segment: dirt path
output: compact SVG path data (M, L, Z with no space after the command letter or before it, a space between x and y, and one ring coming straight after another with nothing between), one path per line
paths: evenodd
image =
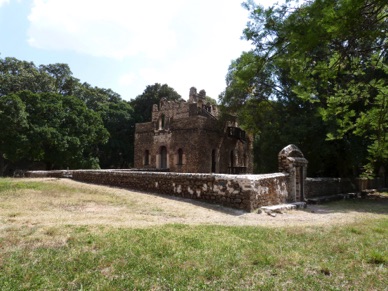
M0 219L16 224L49 226L61 224L82 225L110 225L114 227L143 227L174 223L188 224L237 225L274 227L291 226L325 226L350 223L364 218L388 217L388 198L377 202L373 200L351 200L319 205L310 205L304 210L293 210L272 217L264 213L259 214L249 213L219 206L183 199L137 192L121 189L81 183L66 179L32 179L40 181L44 180L56 186L69 186L76 190L69 193L52 192L48 194L37 191L29 191L22 195L12 198L12 201L0 201L4 208L0 214Z

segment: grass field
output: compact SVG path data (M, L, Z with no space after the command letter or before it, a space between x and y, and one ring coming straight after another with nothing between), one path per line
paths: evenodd
M98 211L113 210L108 219L120 220L120 211L114 211L123 205L131 211L144 213L148 207L114 194L106 186L100 189L55 183L48 181L0 179L0 290L205 290L239 290L388 290L388 208L385 198L375 201L342 201L326 205L326 207L345 212L362 209L372 215L342 224L300 226L293 224L278 227L168 224L145 227L123 227L102 223L79 223L81 218L88 219L87 212L82 217L75 215L75 210L93 202ZM65 209L70 217L52 216L58 208ZM148 211L152 213L156 211L152 206ZM37 216L48 221L35 220Z

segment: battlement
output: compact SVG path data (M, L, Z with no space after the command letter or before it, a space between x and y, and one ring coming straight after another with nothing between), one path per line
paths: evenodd
M182 99L178 101L168 101L166 98L162 98L159 103L153 105L152 114L152 122L157 123L163 123L173 119L182 119L187 118L192 116L201 115L210 118L217 119L219 114L217 106L206 101L206 94L205 90L201 90L197 95L197 89L193 86L190 90L189 99L187 102Z

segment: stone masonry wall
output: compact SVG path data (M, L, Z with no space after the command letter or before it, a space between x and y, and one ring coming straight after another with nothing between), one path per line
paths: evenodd
M358 187L349 179L335 178L307 178L305 182L305 197L310 198L322 196L326 196L340 194L350 193L359 191Z
M113 186L135 190L180 197L203 201L243 210L252 211L262 206L272 205L286 202L288 193L287 179L287 175L280 173L260 175L241 175L207 174L171 173L144 172L109 170L75 170L73 171L33 171L25 173L27 177L66 177L83 182Z

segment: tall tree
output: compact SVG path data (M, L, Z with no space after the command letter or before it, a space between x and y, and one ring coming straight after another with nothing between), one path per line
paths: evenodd
M65 100L72 99L74 95L85 104L89 112L91 110L98 114L104 123L103 125L109 132L109 139L106 144L103 138L97 149L93 150L91 161L98 158L102 167L128 167L133 161L133 147L134 121L133 110L131 106L128 102L121 99L120 95L109 89L105 89L91 86L87 83L81 83L78 79L74 77L68 65L59 63L53 64L36 66L31 62L21 61L15 58L0 59L0 98L7 96L20 96L20 91L28 91L36 94L36 104L37 108L48 106L46 100L40 99L42 93L51 93L46 96L55 96L52 106L56 104L64 104ZM3 140L3 144L12 145L15 140L9 139ZM39 120L43 123L46 123L49 127L50 120ZM56 100L59 95L63 96L63 100ZM27 150L27 145L23 144L25 150ZM4 99L3 106L8 99ZM58 119L61 113L58 111ZM58 161L54 164L58 166ZM49 155L46 151L45 155ZM77 157L81 162L81 158ZM84 163L84 167L88 166Z
M129 102L121 100L116 100L115 102L111 101L107 105L100 113L106 129L109 131L110 135L108 142L104 145L100 146L99 156L101 167L106 168L127 168L133 165L133 158L134 153L133 149L134 133L134 125L135 123L133 115L133 109Z
M79 80L73 77L72 78L72 73L69 66L66 64L60 63L55 64L43 65L39 65L39 70L42 75L48 75L51 80L51 88L50 92L57 93L63 95L74 95L78 84L79 84Z
M99 145L99 152L98 156L100 161L101 168L127 168L133 165L133 151L134 129L134 111L129 102L121 99L120 95L109 89L104 89L92 86L84 82L82 85L75 88L75 95L82 100L86 104L88 108L98 113L101 117L105 127L109 133L109 139L107 143Z
M135 114L135 118L136 122L147 122L151 121L152 109L153 104L159 104L160 99L164 97L172 101L181 99L181 96L172 88L165 84L162 85L158 83L153 84L155 85L148 85L142 94L138 96L133 100L131 101L131 105L133 106Z
M387 135L388 120L387 101L387 18L388 4L383 0L318 0L307 2L301 5L291 1L265 9L250 1L243 5L249 10L251 19L244 32L244 37L255 45L254 51L243 54L241 58L232 64L229 75L230 81L223 97L226 103L237 100L272 100L282 103L292 115L306 116L305 120L301 119L297 123L313 120L302 132L310 131L310 124L316 124L327 137L323 145L326 153L338 152L333 158L332 174L348 175L361 165L367 166L363 169L372 173L379 164L387 163L388 154ZM320 115L321 121L315 119Z
M0 123L1 127L0 134L0 176L3 176L5 170L9 162L16 162L23 154L27 140L25 133L28 128L27 116L25 105L18 95L13 94L0 97Z
M25 133L28 141L28 146L23 147L24 158L34 161L41 161L45 163L48 169L61 168L89 168L98 166L98 161L96 160L98 144L106 142L108 137L108 133L104 127L100 116L96 113L86 108L85 104L77 98L73 96L63 96L59 94L51 93L32 93L28 91L23 91L17 94L25 105L25 109L28 116L28 129Z
M40 73L36 66L31 62L21 61L15 58L10 58L8 57L4 59L0 58L0 96L6 95L24 90L29 90L33 92L42 92L49 82L48 78L41 78Z

